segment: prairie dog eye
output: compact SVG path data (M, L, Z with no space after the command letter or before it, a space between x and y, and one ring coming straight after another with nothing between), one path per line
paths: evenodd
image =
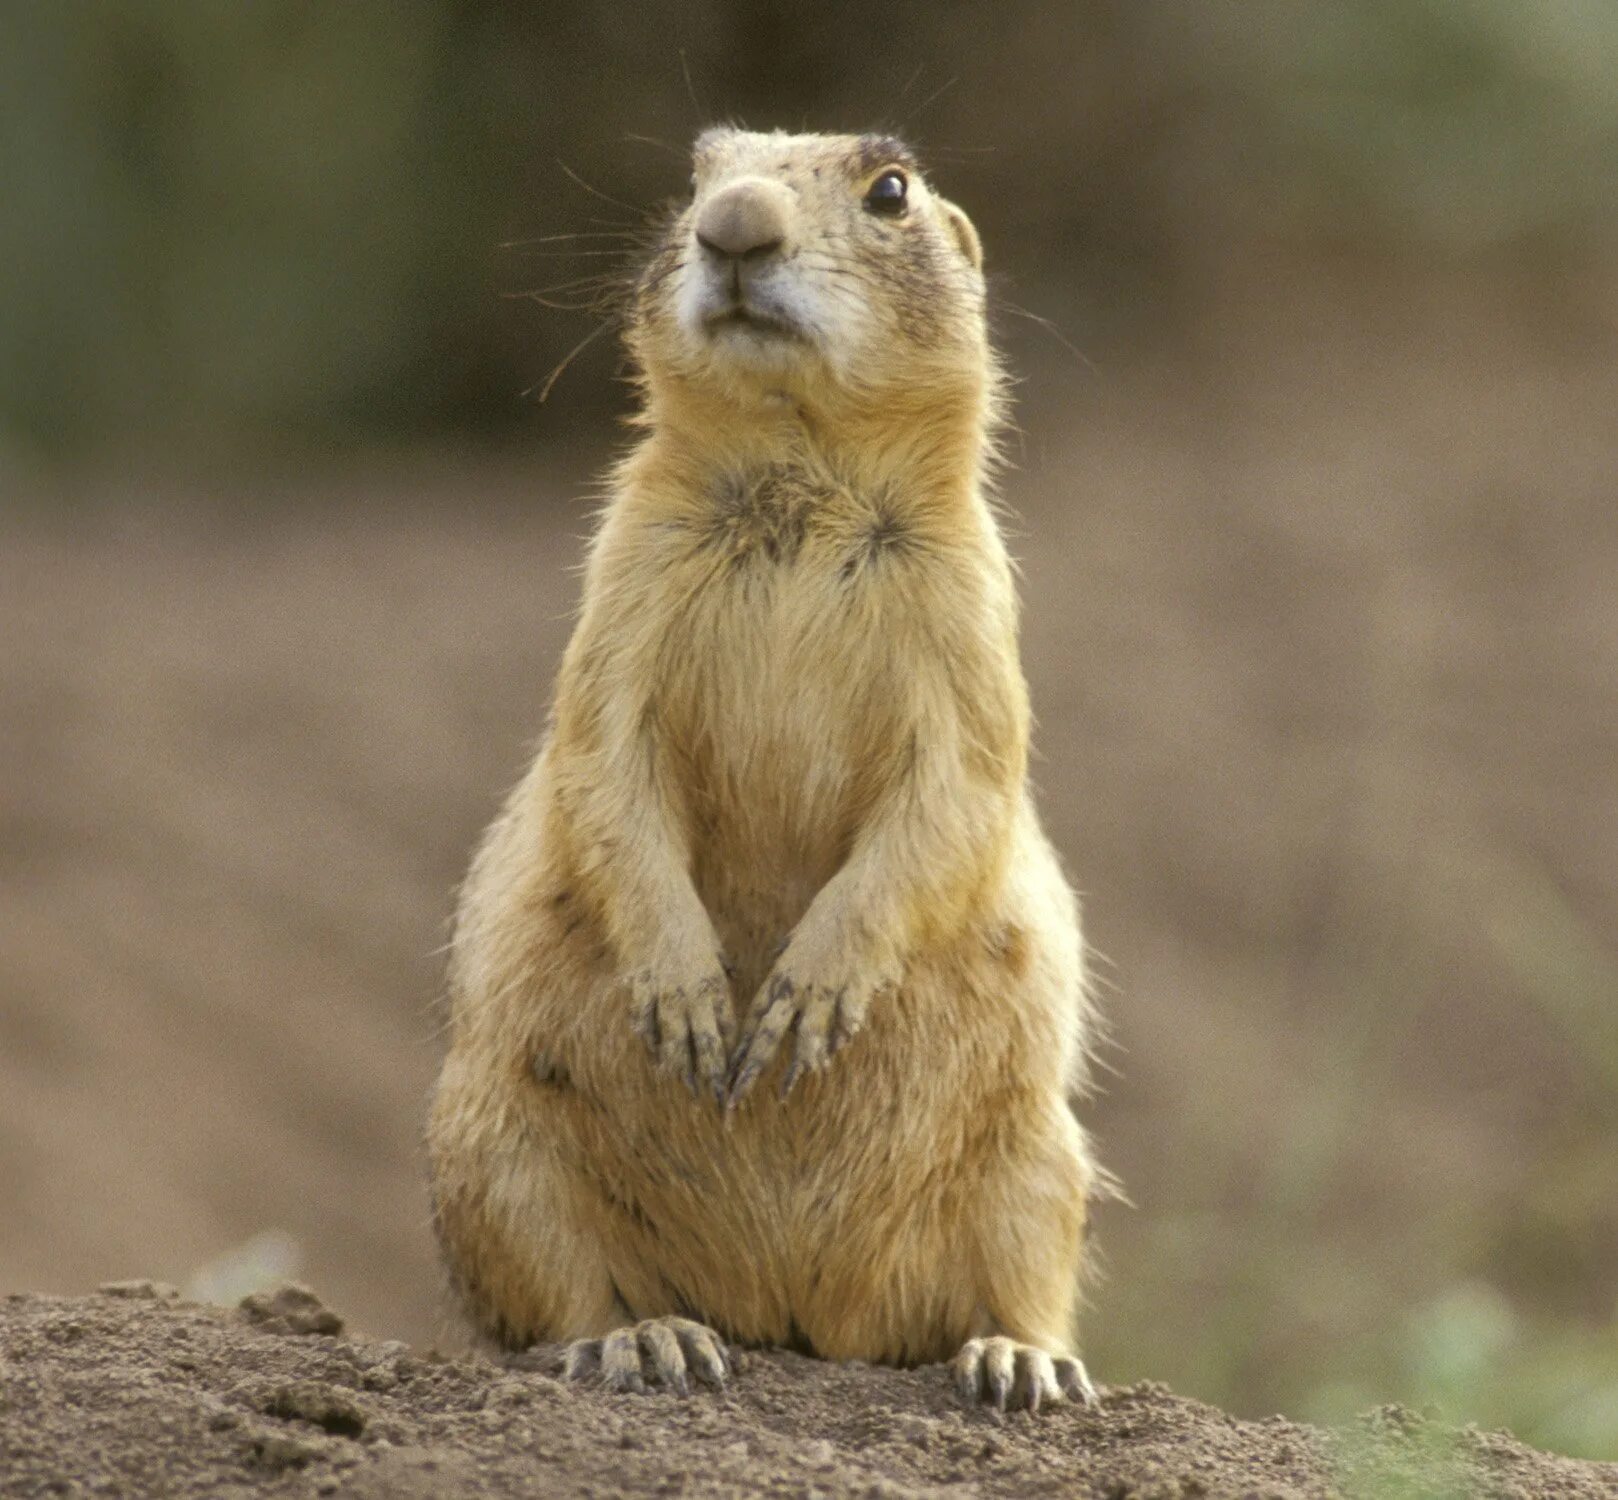
M869 189L865 199L865 207L872 212L886 214L896 214L902 212L906 205L908 183L905 174L897 169L890 169L879 176Z

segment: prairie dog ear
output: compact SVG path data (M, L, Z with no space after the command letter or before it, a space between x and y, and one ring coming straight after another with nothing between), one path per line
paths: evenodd
M982 246L978 233L965 212L952 202L940 197L935 200L959 248L976 270L981 270L983 262Z

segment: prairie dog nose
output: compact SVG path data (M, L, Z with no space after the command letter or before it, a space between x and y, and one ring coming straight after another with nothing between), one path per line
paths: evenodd
M704 205L698 216L695 233L700 244L713 254L730 258L761 257L778 250L786 238L792 193L782 184L762 178L745 178L725 186Z

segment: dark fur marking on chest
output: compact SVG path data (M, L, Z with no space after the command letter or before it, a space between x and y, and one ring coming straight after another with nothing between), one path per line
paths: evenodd
M924 547L922 535L891 488L885 484L860 494L842 480L814 478L786 464L746 474L728 473L716 477L707 493L709 508L682 528L701 551L716 555L735 569L758 561L787 567L795 563L813 535L820 534L835 549L829 561L845 584L889 562L919 553ZM836 519L821 519L834 510Z
M700 528L700 545L724 556L736 566L758 556L773 563L789 563L795 560L803 545L809 514L818 497L812 488L784 468L770 468L754 474L725 474L718 477L710 488L711 509Z
M531 1063L531 1069L534 1080L542 1086L557 1089L571 1089L572 1082L570 1074L566 1066L549 1053L542 1050L535 1054Z
M885 500L878 503L867 530L841 565L840 576L845 581L851 581L863 571L873 570L886 560L899 558L914 551L919 544L914 528Z

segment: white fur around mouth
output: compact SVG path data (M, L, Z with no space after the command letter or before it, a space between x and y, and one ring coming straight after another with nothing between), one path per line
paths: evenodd
M783 318L753 309L740 303L704 318L704 329L712 338L730 332L742 332L756 337L802 341L804 336L800 329Z

